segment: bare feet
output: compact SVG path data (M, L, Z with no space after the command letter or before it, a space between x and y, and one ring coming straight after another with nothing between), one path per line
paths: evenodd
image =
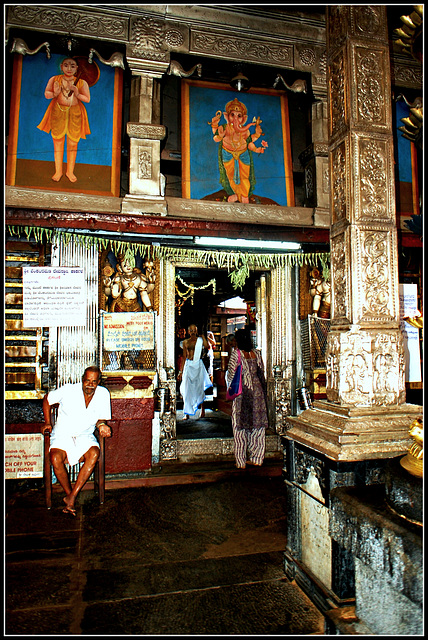
M66 172L66 175L69 180L73 183L77 181L77 177L71 172Z
M52 180L58 182L62 177L62 173L56 173L52 176Z
M188 420L189 418L189 416L188 415L184 415L183 418L183 420Z
M76 516L76 510L74 506L74 500L69 498L69 496L67 496L63 498L63 500L66 506L63 510L63 513L69 513L74 516Z
M239 199L238 198L237 194L233 194L229 196L227 200L229 202L235 202Z
M73 508L69 507L65 507L63 510L63 513L68 513L72 515L74 517L76 517L76 510Z

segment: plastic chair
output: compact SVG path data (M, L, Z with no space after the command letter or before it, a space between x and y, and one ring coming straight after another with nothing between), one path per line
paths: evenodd
M100 454L97 462L93 470L94 488L99 497L100 504L103 504L105 499L105 438L100 435L97 428L94 432L100 447ZM52 467L49 456L50 438L50 431L44 431L44 474L45 496L47 509L50 509L52 505ZM78 463L73 466L66 465L72 482L76 479L82 463ZM51 421L52 427L55 423L56 409L54 405L51 409Z

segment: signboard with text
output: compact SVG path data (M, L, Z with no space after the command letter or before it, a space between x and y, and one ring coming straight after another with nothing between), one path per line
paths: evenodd
M66 326L86 326L86 302L84 269L79 267L41 267L23 267L22 271L23 281L23 328Z
M421 382L421 360L419 336L419 329L404 321L404 317L411 317L415 316L418 310L417 302L417 285L409 283L399 284L401 327L403 336L406 366L405 379L406 382Z
M113 351L146 350L155 349L154 320L155 314L152 312L124 312L122 313L106 313L102 315L103 321L103 346L105 351Z
M43 477L43 434L5 434L4 456L5 462L5 479L36 478Z

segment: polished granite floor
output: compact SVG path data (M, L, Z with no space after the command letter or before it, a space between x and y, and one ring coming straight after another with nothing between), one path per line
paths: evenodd
M52 510L45 509L43 488L33 483L7 485L5 505L6 526L5 635L324 635L324 618L294 582L284 578L283 553L286 542L285 487L278 462L273 461L260 468L249 468L241 472L226 464L221 474L211 465L191 469L192 465L162 469L153 485L122 488L107 488L105 503L101 507L91 489L81 492L75 519L61 511L61 492L54 492Z

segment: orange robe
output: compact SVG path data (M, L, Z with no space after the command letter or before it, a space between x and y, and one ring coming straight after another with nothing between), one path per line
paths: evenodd
M58 103L57 98L53 98L50 103L40 123L37 128L48 133L51 132L53 139L61 139L66 135L74 142L78 142L81 138L85 139L87 134L91 134L87 113L85 107L80 100L77 105L66 107ZM61 83L63 75L55 76L55 81ZM80 91L84 82L78 79L77 86Z

